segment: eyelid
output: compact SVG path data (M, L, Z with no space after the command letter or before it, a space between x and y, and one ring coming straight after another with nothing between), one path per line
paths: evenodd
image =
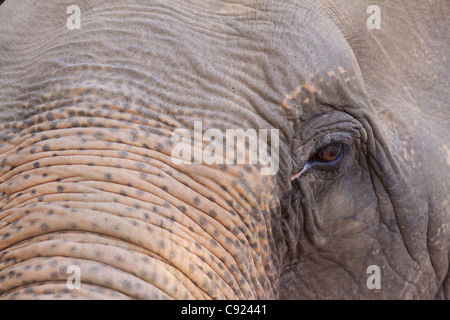
M351 146L354 142L354 138L353 135L347 132L333 132L328 134L322 138L320 140L315 146L315 147L312 153L313 154L317 153L319 150L330 144L342 144L347 146Z

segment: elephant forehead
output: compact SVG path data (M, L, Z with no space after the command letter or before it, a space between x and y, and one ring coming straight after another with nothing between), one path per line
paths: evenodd
M163 66L175 69L175 74L182 71L200 73L208 78L207 80L230 80L234 82L249 80L258 85L258 80L263 81L269 85L283 87L291 80L299 83L300 79L307 79L319 74L324 82L342 77L342 82L351 82L359 72L358 65L352 50L342 33L333 21L317 3L288 1L258 2L245 2L233 3L212 1L204 3L200 10L184 10L182 14L187 19L170 24L171 31L167 30L166 20L156 24L149 29L159 28L159 32L168 33L172 37L158 38L159 42L151 41L153 48L161 53L156 60L163 59ZM304 89L312 94L320 85L318 79L302 83ZM185 3L177 5L183 7Z
M220 1L192 1L188 2L170 1L153 5L146 1L131 1L125 5L116 6L107 1L100 1L89 7L81 6L82 25L80 30L68 30L65 24L57 24L41 15L36 16L36 31L31 31L35 43L40 43L36 50L23 57L23 63L33 62L33 77L29 77L13 64L6 66L16 78L27 83L46 99L56 100L58 94L70 89L69 95L80 96L83 89L97 89L116 93L108 96L114 105L130 103L126 99L139 100L139 104L150 103L158 107L163 106L166 114L178 114L181 105L184 110L195 108L198 117L211 118L207 112L220 110L237 116L224 122L238 122L239 127L263 127L258 118L269 109L306 104L314 105L315 97L320 95L325 102L360 91L363 86L358 67L351 49L337 27L317 4L307 1L300 4L294 0L267 2L242 1L235 3ZM58 51L58 60L48 60L46 52ZM48 9L50 17L60 11L62 7ZM224 113L213 118L218 122ZM239 119L246 119L247 123L240 123ZM50 37L57 32L59 37ZM250 110L254 115L244 113Z
M206 40L201 33L192 32L188 38L181 32L182 42L189 43L189 47L198 49L183 51L184 56L192 55L190 61L198 60L199 64L189 65L187 69L179 68L169 63L164 65L176 69L175 73L181 72L200 73L202 77L200 81L221 85L224 92L230 89L239 96L239 104L249 100L252 105L266 105L273 101L280 107L291 110L299 110L300 114L304 113L304 108L311 109L317 104L340 105L364 105L365 96L364 85L359 66L352 49L338 27L317 3L289 1L266 3L264 7L254 2L245 5L233 3L223 4L219 11L212 11L203 25L211 34ZM215 92L210 92L210 96L214 98ZM173 57L172 61L181 61Z
M61 42L70 54L66 59L76 62L89 61L90 57L85 54L91 53L97 62L128 68L138 62L143 74L129 74L131 78L143 78L149 87L167 94L171 92L184 96L190 95L194 85L208 91L210 97L224 96L221 90L250 88L254 93L269 88L275 90L264 94L287 94L301 86L308 92L320 91L321 86L339 81L346 84L353 81L359 72L358 65L351 49L339 29L319 4L311 1L301 2L286 0L261 2L249 1L231 2L219 1L192 1L188 2L170 1L154 6L144 1L134 1L135 5L115 7L104 1L94 10L86 9L83 15L83 26L80 33L76 34L65 31L68 38L61 37Z
M358 64L351 48L337 26L316 3L288 1L276 2L247 2L231 3L219 1L197 3L196 8L190 3L169 2L167 11L157 12L151 20L145 21L146 28L130 28L135 32L144 31L139 42L127 44L138 57L146 60L144 66L153 77L146 84L156 95L153 101L167 106L168 99L175 105L182 105L186 108L195 104L200 107L196 110L199 114L211 109L235 113L239 115L232 122L245 118L252 124L252 115L241 115L243 110L256 111L257 117L266 114L267 110L281 107L291 110L301 110L302 105L312 107L318 103L334 105L360 105L364 97L364 87ZM105 33L109 43L116 47L119 55L123 54L123 42ZM253 127L261 127L261 123L254 119ZM248 126L240 122L238 126ZM146 8L150 12L155 8Z
M309 114L316 104L366 106L364 85L360 70L353 51L338 27L317 3L288 1L257 3L244 1L239 3L206 2L202 8L207 14L203 15L191 12L185 16L196 19L195 23L178 24L179 32L174 36L182 49L170 50L171 42L165 38L154 48L162 53L158 55L159 64L181 79L193 78L203 94L207 89L210 102L221 109L232 110L232 105L236 104L240 110L244 108L257 111L258 115L264 115L270 109L281 107L290 111L295 110L300 115L304 113L306 108ZM182 96L193 94L192 91L184 89L171 88Z

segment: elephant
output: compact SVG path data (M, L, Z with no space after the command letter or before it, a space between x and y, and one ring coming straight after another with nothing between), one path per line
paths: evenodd
M6 0L0 7L0 263L0 299L446 299L450 298L449 253L450 192L449 27L450 4L447 0L416 1L240 0L138 0L58 1Z

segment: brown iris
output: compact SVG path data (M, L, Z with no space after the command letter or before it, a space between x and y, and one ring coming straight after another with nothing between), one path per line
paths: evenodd
M334 145L331 144L331 145L326 146L321 149L318 154L320 162L321 161L326 162L330 162L336 160L339 156L340 152L340 148L338 146Z

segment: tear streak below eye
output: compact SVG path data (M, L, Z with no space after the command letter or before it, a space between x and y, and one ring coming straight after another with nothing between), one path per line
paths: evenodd
M299 177L311 167L312 166L309 162L307 163L306 163L302 170L298 173L291 176L291 181L293 181Z

